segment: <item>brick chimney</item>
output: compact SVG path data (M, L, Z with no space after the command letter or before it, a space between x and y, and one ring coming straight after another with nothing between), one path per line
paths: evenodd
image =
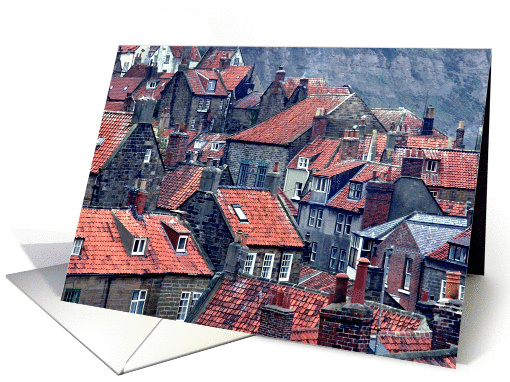
M220 60L219 67L219 71L223 71L224 70L230 66L230 59L227 57L221 57Z
M269 189L269 190L273 196L277 196L281 178L280 175L281 175L278 171L279 163L275 161L275 165L272 172L268 172L265 180L264 187Z
M165 156L164 162L165 166L171 167L175 167L179 163L184 161L186 156L188 142L189 136L187 133L187 125L176 125L174 132L170 133L168 139L168 144Z
M366 196L365 207L362 218L362 225L361 229L364 229L368 227L386 222L388 219L391 203L392 196L394 191L394 183L386 181L382 182L376 181L377 182L371 181L366 184Z
M305 87L309 86L308 85L309 79L307 78L300 78L300 86Z
M326 114L326 110L323 108L317 108L316 114L313 118L312 125L312 131L310 139L310 142L312 142L319 136L324 136L326 132L326 128L328 120L328 116Z
M346 302L348 275L344 274L338 274L336 280L335 293L332 299L332 303L323 308L320 313L318 340L319 345L359 352L368 352L370 339L371 325L373 320L372 309L364 303L364 294L367 269L369 263L368 259L361 258L358 264L354 289L354 295L351 302Z
M401 176L406 176L410 177L421 178L424 159L422 150L414 148L411 150L407 148L405 152L405 156L402 160Z
M243 264L247 257L249 249L246 245L246 237L248 237L241 232L243 231L237 231L235 237L234 242L230 243L228 247L223 270L225 274L225 278L230 279L236 279L241 264Z
M431 323L432 335L432 350L441 349L447 349L458 345L460 330L460 325L462 317L462 302L458 299L460 280L460 272L447 272L446 290L445 298L438 301L433 310L434 319Z
M421 134L424 135L431 135L433 134L433 130L434 116L435 110L432 106L428 106L426 110L424 117L424 120Z
M464 126L463 128L464 123L463 121L459 121L459 123L458 127L456 131L456 138L454 142L454 149L464 150L465 146L463 141L464 137Z
M291 336L293 320L295 312L290 309L290 299L288 294L283 290L277 290L271 300L271 303L262 307L260 315L260 323L258 331L258 334L269 337L286 339L289 340Z
M433 311L436 305L436 302L432 300L429 300L429 292L427 291L423 291L422 295L421 300L416 302L415 309L416 312L421 314L425 316L427 321L428 326L431 327L434 318L434 314Z
M358 155L359 145L360 142L359 137L359 130L344 130L344 136L341 142L340 147L340 161L348 159L357 159Z
M146 202L148 197L148 192L135 189L133 189L129 191L129 192L126 205L129 206L133 205L137 211L138 215L142 215L145 209Z

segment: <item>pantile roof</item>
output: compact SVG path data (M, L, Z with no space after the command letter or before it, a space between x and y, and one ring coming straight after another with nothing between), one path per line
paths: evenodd
M139 275L150 274L172 273L202 275L213 275L190 236L186 245L186 254L176 254L165 232L164 224L173 228L180 233L189 233L188 229L179 223L176 217L167 215L143 214L143 220L134 219L131 210L111 210L82 208L75 237L85 239L79 256L72 255L69 263L68 274L135 274ZM118 219L127 230L135 237L148 239L146 256L139 256L128 254L121 240L114 216Z
M280 145L284 145L291 142L308 130L312 125L313 118L316 114L318 108L323 108L329 111L339 105L349 97L349 95L333 96L311 96L265 121L230 137L231 140L238 141Z
M161 97L161 93L164 89L166 85L170 80L175 73L170 73L170 76L165 76L165 78L152 78L148 81L144 81L144 83L134 92L133 96L136 100L144 97L150 97L159 100ZM147 84L151 81L156 81L156 88L147 88Z
M298 213L298 209L296 208L292 202L283 191L283 190L279 188L278 190L278 194L280 195L282 199L292 216L297 217Z
M113 153L129 132L132 126L131 121L132 117L132 113L124 112L104 111L98 135L98 144L102 139L102 143L96 146L91 167L90 172L94 173L98 173L99 169L102 168Z
M309 162L308 169L310 170L314 169L321 170L327 167L339 146L341 141L336 139L323 138L319 136L311 143L307 145L292 159L287 167L296 169L299 157L309 158Z
M295 247L302 248L304 245L301 238L278 199L273 196L268 190L262 189L220 186L217 193L217 199L230 226L235 233L238 229L248 235L247 245L264 246L276 246ZM232 205L240 205L248 221L246 222L241 222L233 208Z
M106 111L123 111L125 105L123 101L117 101L115 102L107 101L104 109Z
M197 67L204 69L218 69L220 66L220 62L221 58L225 57L230 59L234 55L238 48L229 48L231 49L225 48L227 49L215 49L211 51L206 52L207 55L202 58L202 60Z
M120 45L118 48L118 52L122 54L123 53L133 53L140 47L136 45Z
M252 66L229 66L224 70L220 72L221 77L224 83L227 90L232 92L237 86L245 77L252 68Z
M203 166L187 164L181 164L171 171L167 172L162 181L157 206L162 209L173 210L178 209L182 204L198 190L203 169Z
M301 271L299 281L299 285L305 287L312 289L318 290L329 293L333 293L335 289L336 278L335 274L330 273L315 269L305 265L301 266Z
M469 246L469 242L471 235L472 227L469 227L464 231L459 234L449 241L438 248L434 251L426 255L427 257L439 260L447 260L449 255L449 242L454 242L460 239L465 239L466 243L461 244Z
M308 78L307 87L307 96L314 95L325 95L329 94L334 95L346 95L351 94L348 86L328 86L323 78ZM282 84L286 97L289 99L299 85L302 78L296 77L286 77Z
M423 153L426 160L438 160L437 171L433 172L422 171L422 179L428 187L453 188L475 190L477 182L478 171L479 153L475 151L466 151L446 149L422 149ZM392 158L393 164L401 166L403 156L405 158L407 147L396 146Z
M397 331L395 332L380 332L379 337L379 341L389 353L395 353L417 351L427 351L431 349L431 345L432 339L431 332L401 331Z
M409 136L406 143L408 147L429 148L442 148L446 149L448 146L448 138L443 136L435 137L437 136Z
M371 327L372 332L377 332L379 312L381 312L381 324L380 328L382 331L393 332L400 332L419 331L428 332L428 326L425 317L412 312L398 309L385 305L371 301L366 301L366 304L372 308L374 320Z
M466 203L450 201L448 200L436 199L436 201L440 207L443 212L448 215L463 217L465 216Z
M198 62L201 59L200 54L198 50L195 46L191 46L190 55L190 60ZM171 46L170 48L174 57L180 58L182 56L183 46Z
M147 75L147 71L150 70L148 65L141 64L137 64L132 66L131 67L128 71L127 71L123 77L124 78L131 78L129 77L141 78L145 77Z
M342 173L362 166L366 164L366 162L355 160L347 160L340 162L331 164L326 168L322 170L318 171L313 174L314 176L329 177L335 176Z
M122 77L120 78L112 78L110 84L108 95L108 99L111 101L124 101L130 93L132 94L138 87L144 79L142 78L126 78Z
M228 95L227 91L224 86L220 80L217 72L213 70L203 70L194 69L186 71L186 78L187 78L193 93L197 95L207 95L226 96ZM214 91L208 91L207 87L209 80L216 80L216 85Z

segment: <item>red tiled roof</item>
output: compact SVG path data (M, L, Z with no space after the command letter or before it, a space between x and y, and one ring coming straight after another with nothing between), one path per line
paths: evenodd
M197 48L194 46L191 47L190 56L190 60L198 62L201 58ZM180 58L184 47L182 46L171 46L170 48L174 57L176 57Z
M137 88L143 80L143 78L127 78L121 77L123 78L112 78L110 84L110 88L108 94L108 98L113 101L124 101L129 93L133 93Z
M308 169L310 170L315 169L322 170L328 165L340 144L340 140L327 138L317 137L313 142L307 145L292 159L287 167L296 169L299 157L309 158L309 164Z
M313 174L314 176L331 177L364 165L366 162L355 160L347 160L338 163L334 163L324 169Z
M393 353L417 351L426 351L431 350L431 345L432 339L431 332L400 331L394 332L380 332L379 337L380 342L389 353Z
M123 77L124 78L132 78L130 77L140 78L145 77L147 74L148 69L148 65L141 64L138 64L131 66L131 68L127 71Z
M124 107L124 103L123 101L119 101L115 102L107 101L104 109L106 111L123 111Z
M226 57L230 59L233 56L237 49L234 48L230 49L215 50L208 56L204 56L198 66L201 69L218 69L220 66L220 62L221 58Z
M408 132L409 136L419 136L423 123L422 119L413 114L412 112L402 107L398 108L391 108L387 109L383 108L378 108L372 109L373 113L385 128L388 131L395 130ZM434 127L432 136L428 136L431 138L448 138Z
M271 303L273 297L277 291L284 291L289 294L290 308L295 311L293 323L293 328L299 329L308 328L314 328L318 326L320 310L328 304L328 296L317 292L305 291L301 289L288 287L269 282L243 276L237 276L237 281L224 280L222 284L196 322L198 324L250 333L258 333L261 307Z
M428 257L439 260L444 260L448 259L449 251L449 242L447 242L438 248L434 251L426 255ZM464 231L459 234L449 241L452 241L457 239L470 237L471 235L472 227L469 227Z
M130 130L131 126L132 113L123 112L104 111L99 132L98 138L104 138L104 141L100 145L96 147L91 167L90 172L94 173L98 173L99 169L103 167L106 162Z
M108 210L83 208L80 217L76 234L76 238L83 238L84 242L80 256L71 256L67 274L130 274L179 273L201 275L213 275L199 252L190 236L186 248L187 254L177 255L171 245L162 224L177 228L178 232L190 233L185 227L178 223L177 218L166 215L143 214L143 222L135 219L130 210ZM147 256L133 256L127 253L122 243L113 214L117 217L128 230L136 237L148 238Z
M150 81L157 81L157 85L156 88L148 89L147 86L147 80L137 89L133 95L134 99L139 99L145 97L150 97L159 100L161 97L161 93L164 89L166 85L170 80L175 73L171 73L170 79L167 75L167 77L163 79L161 77L157 78L151 78Z
M330 293L333 293L335 289L336 277L335 275L322 271L311 268L305 265L304 264L301 268L299 285L305 287Z
M318 328L292 328L290 340L292 341L306 343L310 344L317 345L318 341Z
M219 79L218 73L213 70L199 70L195 69L193 70L186 70L186 76L191 88L194 94L199 95L206 95L227 96L227 91ZM214 91L207 91L207 85L209 80L216 80L216 86Z
M386 145L387 133L377 132L376 147L376 155L373 161L380 162L383 153ZM360 143L359 150L358 159L363 159L363 155L367 155L367 160L373 136L370 134L366 134L364 140Z
M454 369L456 368L456 358L458 358L454 356L442 357L428 357L425 356L411 360L414 362L427 364L437 366L446 367Z
M297 247L302 248L304 245L300 237L279 201L267 190L222 187L218 189L217 196L220 205L228 221L228 223L234 232L239 230L248 235L247 245L264 246L276 246ZM238 217L231 205L240 205L249 222L240 222Z
M328 94L335 95L346 95L350 94L349 88L345 86L327 86L325 80L322 78L309 78L307 86L307 95L324 95ZM289 98L300 84L301 78L295 77L286 77L282 85L285 92L286 97Z
M262 93L258 92L253 92L238 100L233 104L233 108L244 109L248 109L253 108L259 104L261 99Z
M479 153L474 151L467 151L443 149L423 149L423 154L426 159L435 160L439 160L437 172L430 172L422 171L422 179L428 187L456 188L473 190L476 189L478 171ZM403 158L406 152L406 147L396 147L392 157L392 163L401 166Z
M450 201L448 200L436 199L436 201L444 213L449 215L463 217L465 216L465 213L466 203Z
M133 45L120 45L118 48L118 52L121 53L134 53L139 46Z
M248 129L236 134L230 138L231 140L249 142L283 145L291 142L310 128L312 124L313 118L316 114L318 108L325 108L327 111L333 109L349 97L345 95L343 96L311 96L265 121Z
M228 91L233 91L237 86L245 77L252 68L252 66L230 66L220 73L220 74L225 86Z
M378 326L379 311L381 310L382 313L380 330L390 332L403 332L416 331L420 326L425 318L421 319L415 316L411 313L403 310L398 310L384 305L382 309L381 309L380 304L376 304L371 302L366 302L373 310L373 314L374 320L371 327L372 332L376 331Z
M446 149L448 146L448 138L443 136L438 137L432 136L408 136L406 145L410 147L425 148L442 148Z
M178 209L182 204L198 190L202 173L204 167L195 165L181 164L175 170L167 172L162 181L158 201L158 207L170 210Z
M278 193L282 198L284 202L292 216L297 217L298 213L298 209L296 208L292 202L283 191L282 189L278 189Z

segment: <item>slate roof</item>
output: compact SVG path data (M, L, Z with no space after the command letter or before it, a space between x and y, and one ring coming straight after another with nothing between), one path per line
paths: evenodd
M313 118L316 114L318 108L323 108L329 111L338 106L350 96L344 95L342 96L311 96L265 121L230 137L230 140L248 142L267 144L284 145L291 142L301 135L311 127Z
M224 70L220 72L221 77L225 86L228 91L233 91L237 86L245 77L252 68L252 66L230 66Z
M256 107L260 102L260 101L262 94L261 92L251 92L251 93L244 97L238 100L233 104L233 108L242 109L252 109Z
M364 229L360 231L354 231L353 233L366 238L374 239L383 240L392 232L406 219L411 215L407 215L378 225L369 227Z
M303 248L304 245L298 233L278 199L273 196L267 189L244 188L220 186L217 193L217 198L221 208L226 217L228 223L234 232L239 230L248 235L247 246L279 246ZM240 205L249 222L241 222L231 205Z
M475 190L477 182L478 171L479 153L475 151L466 151L446 149L422 149L425 160L439 160L437 172L430 172L422 171L422 179L428 187L453 188ZM406 153L406 147L396 146L392 158L392 163L401 166L402 160Z
M469 227L464 231L460 233L449 241L438 248L434 251L426 255L427 257L439 260L447 260L449 253L450 242L455 242L461 240L463 241L458 243L464 246L469 246L471 237L472 227Z
M131 121L132 117L132 113L126 112L122 112L104 111L99 131L98 138L104 138L104 141L98 146L96 146L91 167L90 172L94 173L98 173L99 169L103 167L107 161L128 133L132 126Z
M223 96L227 96L227 91L224 86L220 80L217 72L213 70L202 70L195 69L191 70L186 70L186 77L188 81L193 93L197 95L208 95ZM216 85L214 91L207 91L207 85L209 80L216 80Z
M454 369L456 368L457 348L453 347L448 349L421 351L394 353L387 355L387 357L406 360L414 362L427 364L437 366L445 367Z
M127 97L129 93L133 93L138 87L144 79L142 78L126 78L122 77L120 78L112 78L110 84L110 88L108 92L108 99L111 101L124 101Z
M111 210L82 208L76 234L76 238L83 238L84 242L80 256L72 255L69 263L68 274L134 274L139 275L169 273L204 275L213 275L190 236L187 242L186 248L187 254L177 255L171 245L163 227L163 223L176 228L178 232L189 233L188 229L180 224L176 217L166 215L144 214L143 221L135 219L130 210ZM114 215L118 218L134 237L147 238L147 256L133 256L127 253L119 234Z
M310 170L314 169L321 170L325 168L331 161L339 146L341 141L337 139L324 138L319 136L315 140L304 147L290 162L287 167L290 168L297 168L297 165L299 157L309 158L309 164L308 169Z
M190 197L198 190L202 173L204 167L202 166L186 164L181 164L171 171L167 172L162 181L157 206L160 208L171 210L177 209Z

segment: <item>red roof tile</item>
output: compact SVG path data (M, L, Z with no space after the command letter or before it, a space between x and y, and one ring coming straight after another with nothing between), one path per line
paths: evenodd
M143 80L143 78L127 78L121 77L123 78L112 78L110 84L110 88L108 94L109 100L114 101L124 101L129 93L133 93L141 83Z
M106 162L121 142L126 136L130 130L131 126L132 113L123 112L104 111L98 136L98 140L104 138L103 142L96 147L91 167L90 172L94 173L98 173L99 169L103 167Z
M312 124L313 118L316 114L318 108L323 108L329 111L340 104L350 96L311 96L265 121L231 137L230 140L249 142L283 145L291 142L310 128Z
M248 235L247 245L264 246L276 246L297 247L301 248L304 246L300 237L279 201L267 190L222 187L218 189L217 198L230 226L234 232L241 230ZM231 205L240 205L247 218L248 222L241 222Z
M120 45L118 48L118 52L122 54L123 53L134 53L139 47L140 46L132 45Z
M252 68L252 66L230 66L224 70L220 72L221 77L224 83L227 90L232 92L237 86L245 77Z
M181 164L174 170L169 172L164 176L161 185L158 202L158 207L170 210L178 209L191 195L198 190L202 173L204 167L195 165Z
M453 188L474 190L476 187L478 172L479 153L474 151L467 151L443 149L423 149L424 158L432 160L439 160L437 172L430 172L422 171L422 178L427 186L432 187ZM392 163L401 166L403 158L406 152L406 147L396 147L392 157Z
M391 332L413 332L417 330L425 319L426 318L421 319L415 316L413 313L402 310L400 310L383 305L382 310L380 305L372 302L366 302L373 310L373 314L374 320L371 327L372 332L376 331L378 326L379 311L383 312L382 313L380 330L384 331Z
M133 77L138 78L142 78L146 76L150 66L141 64L137 64L132 66L131 67L131 68L127 71L123 77L124 78L128 78Z
M187 70L186 73L187 78L193 93L197 95L206 95L227 96L227 91L219 79L218 73L213 70L200 70L196 69L194 70ZM207 91L207 85L209 80L216 80L216 85L214 91Z
M296 168L299 157L309 158L309 164L308 169L310 170L314 169L321 170L325 168L330 162L340 144L340 140L327 138L317 137L313 142L305 146L289 163L288 168Z
M198 49L194 46L191 47L190 56L190 60L198 62L201 58ZM180 58L184 47L182 46L171 46L170 48L174 57Z
M437 366L446 367L454 369L456 368L456 358L458 358L453 356L445 357L437 357L431 356L433 357L422 356L422 357L411 360L414 362L427 364Z
M425 256L439 260L447 260L449 255L449 242L447 242L438 248L434 251ZM457 239L470 237L471 235L472 227L469 227L464 231L459 234L449 241L452 241Z
M355 160L348 160L337 163L332 163L326 168L320 171L315 172L313 175L316 176L327 177L331 177L353 169L359 167L363 166L366 162Z
M156 88L147 88L147 80L137 89L133 95L134 99L139 99L145 97L149 97L158 100L161 98L161 93L164 89L166 85L170 80L171 78L175 73L170 73L172 76L163 78L159 77L160 78L152 78L148 81L156 81L157 83Z
M317 345L318 341L318 328L292 328L290 340L292 341L306 343L310 344Z
M204 56L198 66L199 68L204 69L218 69L220 66L220 62L221 58L225 57L230 59L234 55L238 48L232 48L230 49L223 49L219 50L217 49L211 52L208 56Z
M423 123L422 119L413 114L412 112L402 107L398 108L378 108L372 109L373 113L385 128L388 131L394 130L397 131L404 131L409 133L409 137L414 136L419 136ZM436 129L433 129L433 134L429 137L438 138L447 138L445 135Z
M381 332L379 336L379 341L389 353L394 353L416 351L427 351L431 349L431 345L432 339L431 332L402 331L397 331L395 332Z
M301 268L299 285L305 287L330 293L333 293L335 289L336 278L335 274L333 274L311 268L305 265L304 264Z
M144 214L143 221L135 220L130 210L108 210L83 208L80 217L76 234L76 238L83 238L84 242L80 256L71 256L67 274L145 274L178 273L202 275L213 275L191 238L187 242L186 248L187 254L177 255L167 237L163 224L177 228L179 233L190 232L178 222L177 218L166 215ZM122 243L115 220L114 215L120 220L125 227L136 237L147 238L147 256L135 256L128 254Z
M309 78L307 85L307 96L314 95L324 95L328 94L335 95L346 95L350 94L349 88L346 86L327 86L325 80L322 78ZM284 89L286 97L289 98L300 84L301 78L295 77L286 77L282 85Z
M280 195L292 216L297 217L298 213L298 209L296 208L292 202L283 191L282 189L278 189L278 194Z
M463 217L467 214L465 214L466 203L450 201L448 200L436 199L436 201L444 213L452 216L456 216Z
M442 148L446 149L448 146L448 138L443 136L438 137L432 136L409 136L407 140L407 146L411 147L426 148Z
M104 109L106 111L123 111L124 107L124 103L123 101L119 101L115 102L107 101Z

